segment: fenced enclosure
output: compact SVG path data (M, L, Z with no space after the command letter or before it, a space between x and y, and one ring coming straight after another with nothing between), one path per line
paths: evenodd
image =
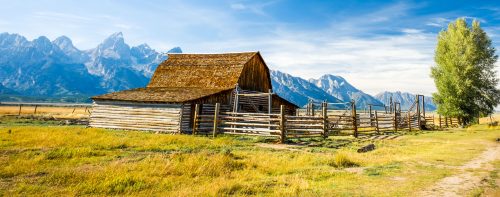
M426 116L419 110L420 105L418 101L407 111L401 111L397 104L391 111L383 110L374 110L370 109L357 113L355 102L344 103L340 103L346 106L344 109L335 108L333 109L329 108L329 103L322 103L316 108L314 104L304 109L298 109L296 113L292 115L286 112L285 107L281 106L279 113L259 113L237 112L229 111L227 106L221 111L221 104L215 104L213 110L204 111L199 109L204 105L196 103L195 110L195 115L193 121L193 134L210 134L214 136L218 134L247 135L274 137L279 138L282 143L291 138L318 137L326 137L334 135L352 135L356 137L363 135L382 134L387 132L406 131L412 131L426 129L441 129L447 127L457 127L459 123L457 118L443 118L439 117L439 125L436 125L434 116Z
M419 109L420 104L416 103L408 110L403 112L396 103L388 111L386 106L382 110L369 108L364 110L356 109L355 102L345 103L313 103L305 108L292 113L284 107L260 110L256 112L235 112L231 105L211 104L195 104L192 111L185 110L185 112L194 113L194 118L190 121L184 121L179 122L181 128L191 128L191 134L211 135L215 136L219 134L276 137L282 142L292 138L324 137L342 135L351 135L357 137L361 135L374 135L400 131L412 131L426 129L438 129L456 127L460 124L457 118L446 117L438 115L425 116ZM92 113L92 106L87 104L21 103L1 103L1 107L16 108L11 114L41 114L40 109L50 107L65 108L68 114L80 110L89 115ZM130 123L140 127L141 124ZM103 114L93 114L97 116ZM184 116L190 114L180 114Z

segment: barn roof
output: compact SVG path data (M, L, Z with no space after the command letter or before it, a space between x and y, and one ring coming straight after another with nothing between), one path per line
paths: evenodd
M210 88L215 88L230 89L235 87L243 70L245 64L253 57L259 53L257 52L248 52L244 53L207 54L169 54L168 60L159 65L147 87L187 87Z
M93 97L93 99L106 100L134 101L149 102L156 102L160 103L164 102L175 103L179 103L199 99L204 97L222 92L228 90L226 89L192 88L173 87L160 87L156 88L139 88L115 92Z
M206 54L169 54L168 59L159 65L146 88L140 88L110 93L98 96L92 97L92 99L105 100L138 101L143 102L162 102L175 103L191 101L222 92L222 91L234 89L246 63L256 55L260 56L259 52L246 52L242 53Z

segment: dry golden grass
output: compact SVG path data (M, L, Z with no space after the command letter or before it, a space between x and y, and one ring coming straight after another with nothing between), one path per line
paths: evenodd
M488 123L497 121L500 122L500 113L494 113L493 115L492 113L491 120L489 116L488 117L484 117L479 119L479 124L488 124ZM438 124L439 124L439 115L433 112L429 112L425 114L427 115L425 116L430 117L434 117L435 123Z
M89 116L88 110L91 110L91 108L79 107L64 107L42 106L38 106L36 109L36 115L45 115L52 116L58 118L84 118ZM0 106L0 115L15 115L19 114L19 106ZM21 106L21 115L35 115L35 106Z
M479 123L482 124L488 124L488 123L497 121L500 122L500 113L496 113L492 115L490 119L490 117L486 117L480 118Z
M338 149L324 147L289 147L297 150L265 148L254 145L260 138L219 136L215 139L199 136L155 134L143 132L98 129L75 126L46 126L34 125L20 126L3 119L0 128L0 195L30 195L53 196L69 195L192 196L224 196L229 195L244 196L248 195L267 196L407 196L428 187L443 177L457 173L452 167L464 164L486 149L500 134L500 127L477 126L467 129L456 129L448 131L421 133L417 135L409 135L392 140L375 141L376 150L366 153L356 153L357 148L371 142L359 141L346 137L328 139L329 144L344 140L350 140L355 142Z

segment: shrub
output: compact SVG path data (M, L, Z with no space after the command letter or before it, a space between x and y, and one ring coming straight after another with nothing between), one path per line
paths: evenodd
M354 167L358 167L359 165L358 163L349 158L346 154L342 153L337 153L334 157L333 159L328 162L328 165L337 168L341 168Z

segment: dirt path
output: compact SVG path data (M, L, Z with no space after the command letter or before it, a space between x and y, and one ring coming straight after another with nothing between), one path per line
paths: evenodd
M489 172L493 171L495 169L491 162L496 160L500 160L500 146L498 143L492 145L480 155L474 159L463 165L455 169L460 172L456 175L450 176L442 179L430 188L422 192L419 196L463 196L467 194L467 192L482 185L482 181L489 176Z
M266 148L268 148L280 150L300 151L304 151L302 150L299 149L305 147L305 146L294 145L286 144L275 144L263 143L259 143L255 146Z

